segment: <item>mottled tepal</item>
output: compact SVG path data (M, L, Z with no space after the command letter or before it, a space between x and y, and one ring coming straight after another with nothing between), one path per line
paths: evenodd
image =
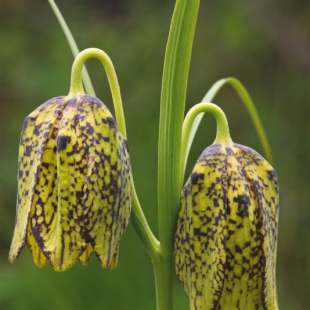
M56 97L42 104L25 119L21 134L19 154L18 186L16 224L8 260L15 261L23 247L27 244L31 252L36 265L42 268L48 261L57 272L66 270L79 260L84 264L88 263L91 253L95 253L103 267L115 267L117 263L120 239L128 225L131 209L131 171L127 143L118 130L114 119L108 109L99 99L85 95L74 98L70 97Z
M198 160L182 192L181 205L177 226L175 245L176 273L189 299L192 310L258 310L261 306L266 310L278 310L275 272L278 218L278 184L276 172L260 155L250 148L231 142L230 146L215 144L205 149Z

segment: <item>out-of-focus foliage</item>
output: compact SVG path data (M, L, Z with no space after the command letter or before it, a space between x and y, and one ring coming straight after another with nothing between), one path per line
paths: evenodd
M266 129L274 155L274 166L278 173L280 185L280 208L277 277L280 310L309 309L310 265L310 207L309 173L310 131L309 119L310 111L310 3L304 0L202 1L195 39L189 80L187 108L199 102L211 84L221 77L235 76L243 82L253 97ZM70 71L73 58L63 34L47 2L42 1L2 0L0 4L0 103L1 107L0 120L0 310L52 309L155 309L155 295L152 265L131 225L121 242L119 264L115 270L103 270L95 258L88 267L77 265L67 272L58 274L48 266L42 269L35 267L26 249L14 265L8 263L7 256L14 225L16 192L17 158L20 131L24 117L43 102L55 96L66 95L69 90ZM91 1L69 0L58 3L81 49L88 47L97 47L106 51L113 60L119 78L125 109L132 166L138 193L148 219L153 229L157 231L156 189L158 121L162 66L166 42L174 1L154 0ZM215 100L226 112L230 124L232 139L236 142L247 145L263 153L255 132L247 114L233 91L227 88ZM204 148L213 142L215 135L215 123L211 117L206 117L195 141L189 160L189 172ZM95 60L90 60L87 64L98 97L112 109L111 98L104 72ZM184 310L189 308L180 284L175 285L175 309Z

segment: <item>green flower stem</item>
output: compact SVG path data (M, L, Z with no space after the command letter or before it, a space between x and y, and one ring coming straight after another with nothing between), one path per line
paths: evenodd
M173 254L175 229L179 207L182 182L180 170L181 164L180 158L181 152L181 135L184 112L189 68L190 64L192 45L200 1L198 0L177 0L172 19L165 57L162 85L158 150L158 203L159 225L160 257L154 261L156 281L157 299L157 310L171 310L173 306L172 299L172 289L174 266L174 258Z
M49 3L66 37L72 52L75 58L79 53L79 50L77 45L70 30L65 21L63 17L54 0L48 0ZM97 96L96 95L86 68L84 66L82 76L83 74L83 82L87 93L93 96Z
M272 154L270 146L260 118L254 103L246 89L243 85L239 80L235 78L229 77L218 81L212 86L203 99L202 102L208 102L213 101L218 92L226 85L230 85L237 93L247 110L253 122L257 132L265 153L267 159L272 165ZM200 113L197 117L193 123L186 148L185 158L184 163L184 171L185 169L189 152L194 138L200 123L205 113Z
M229 131L229 128L226 116L222 109L216 105L212 103L204 102L197 104L189 110L184 120L182 134L182 145L181 156L183 160L186 150L186 148L190 134L192 126L197 116L202 113L208 113L212 114L215 118L217 123L217 131L216 138L213 144L218 144L216 143L227 145L231 145L232 142Z
M157 310L173 310L172 292L173 282L171 264L170 260L163 256L159 256L153 260L155 274L156 294L156 298Z
M71 78L71 85L70 92L68 96L76 96L85 94L84 91L82 81L82 70L85 62L90 58L97 58L101 62L105 69L108 79L112 95L118 129L125 139L127 137L126 128L122 102L118 81L115 70L113 64L111 60L107 54L101 50L96 48L88 48L79 53L75 59L72 67Z
M160 246L159 242L151 231L141 207L135 188L134 184L132 182L133 196L132 200L133 206L133 210L131 218L132 223L141 241L152 260L155 260L159 255L159 246Z
M183 174L185 168L186 152L189 139L192 127L194 122L198 115L202 113L208 113L212 114L215 118L217 123L217 131L216 138L213 144L222 144L227 146L232 145L232 142L229 131L229 128L226 116L221 108L216 105L212 103L207 103L203 102L196 105L189 110L184 120L182 134L182 139L181 158L182 162L181 169L181 174Z

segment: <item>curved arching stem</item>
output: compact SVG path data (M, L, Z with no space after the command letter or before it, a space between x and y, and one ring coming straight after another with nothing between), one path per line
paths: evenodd
M186 153L193 124L199 115L203 113L208 113L212 114L215 118L217 123L217 131L216 138L213 144L221 144L229 147L233 143L230 136L228 122L225 114L222 109L212 103L208 103L204 102L194 105L188 112L185 118L183 123L182 134L181 161L181 171L182 177L184 173L186 163L185 162L187 154Z
M209 102L213 101L219 91L226 85L230 85L236 92L240 98L247 110L252 120L263 148L266 157L268 161L272 164L272 154L270 146L264 129L258 113L254 103L252 99L243 84L239 80L235 78L229 77L218 81L213 85L207 93L202 100L202 102ZM184 164L183 168L185 169L188 157L189 152L194 138L200 123L205 113L202 113L198 115L193 123L189 136L186 148Z
M125 119L123 109L122 100L117 77L113 64L111 60L107 54L103 51L99 49L95 48L88 48L79 53L75 59L72 67L71 76L71 86L70 91L68 96L70 97L77 96L85 94L83 87L82 80L82 71L84 64L88 59L92 58L96 58L101 62L105 69L108 79L109 85L111 90L118 128L120 132L125 139L127 137L126 130Z

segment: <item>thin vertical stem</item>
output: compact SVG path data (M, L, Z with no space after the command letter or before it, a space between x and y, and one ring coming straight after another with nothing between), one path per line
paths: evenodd
M141 207L135 188L133 181L132 182L133 197L132 200L133 208L132 213L131 220L136 231L145 249L149 255L153 260L159 255L159 242L154 235L149 226Z
M172 271L171 264L169 260L158 256L157 260L153 260L155 274L156 296L157 310L173 310L172 288L173 284Z

